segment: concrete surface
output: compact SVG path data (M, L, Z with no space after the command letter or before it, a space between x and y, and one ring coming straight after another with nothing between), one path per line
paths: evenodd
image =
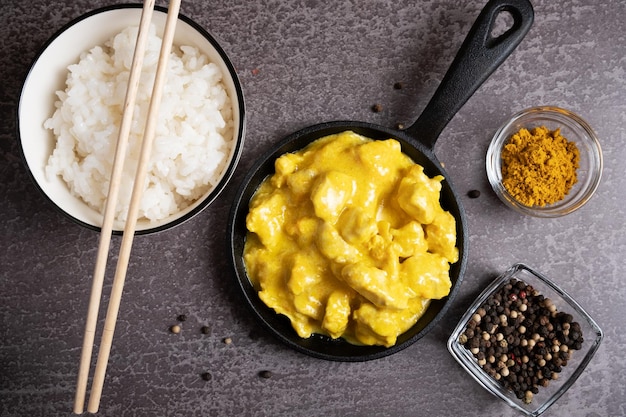
M286 135L308 125L338 119L359 120L390 126L412 123L431 96L484 3L480 1L302 0L185 0L181 11L217 36L237 68L246 94L248 130L243 156L230 187L202 214L172 231L136 238L131 260L99 415L108 416L513 416L517 413L477 385L450 357L444 343L464 310L493 277L517 262L525 262L556 280L587 309L605 331L605 340L584 374L545 416L626 416L626 340L623 319L626 314L624 278L626 133L623 121L626 113L626 2L534 0L536 20L526 39L459 112L439 138L435 150L450 175L467 211L470 242L468 268L459 294L449 312L431 333L409 348L390 357L365 363L336 363L311 358L283 346L262 329L243 304L227 260L226 221L236 189L257 156ZM4 0L0 6L0 313L0 416L71 416L75 385L98 235L63 218L39 193L28 176L18 150L15 113L22 81L34 56L46 40L69 20L105 4L95 0L34 0L30 1ZM489 188L483 162L491 135L510 114L535 105L557 105L577 112L594 127L603 145L605 168L602 182L594 198L580 211L555 220L523 217L506 208ZM179 335L167 331L180 313L188 315ZM465 196L472 188L482 192L476 200ZM263 369L273 372L269 380L258 376ZM384 106L380 113L370 111L375 102ZM114 237L112 253L116 254L121 240ZM213 376L208 382L200 377L205 371ZM395 81L405 84L402 90L393 89ZM109 290L112 273L107 276L105 295ZM209 335L199 331L204 324L210 327Z

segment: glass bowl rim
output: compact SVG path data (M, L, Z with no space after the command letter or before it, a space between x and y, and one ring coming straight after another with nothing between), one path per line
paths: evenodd
M523 263L516 263L489 283L462 315L447 341L448 351L467 373L486 390L501 399L511 407L530 417L539 416L560 398L573 384L583 372L597 351L605 334L591 316L569 294L553 281L537 271ZM465 329L471 317L487 298L509 280L517 275L521 271L528 273L557 294L563 301L579 315L593 331L594 335L585 335L585 342L590 344L588 348L579 351L582 356L581 361L568 379L564 380L555 393L544 402L538 405L532 410L523 407L520 401L514 401L505 394L506 389L490 376L479 366L471 353L458 342L459 336Z
M574 212L586 204L595 193L600 183L603 170L603 156L600 142L597 135L593 129L582 117L571 111L555 106L537 106L524 109L516 113L504 122L497 130L493 136L489 145L486 156L486 170L489 183L500 200L508 207L522 214L526 214L535 217L550 218L559 217ZM592 169L581 189L574 195L559 202L542 207L536 206L527 206L520 203L508 192L501 182L501 175L500 152L513 130L518 130L523 121L529 118L540 118L545 115L549 121L557 120L567 127L579 133L577 137L591 150L588 155Z

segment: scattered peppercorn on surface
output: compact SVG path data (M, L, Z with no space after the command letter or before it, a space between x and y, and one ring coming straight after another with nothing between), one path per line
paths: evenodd
M415 324L425 311L431 300L446 297L451 289L450 264L458 261L459 253L456 244L456 223L454 217L440 206L441 176L429 178L420 166L403 153L397 140L372 140L350 131L320 138L299 152L284 154L275 161L275 174L264 181L252 198L246 221L248 233L244 250L244 260L249 277L263 302L278 313L287 316L298 335L305 339L315 333L343 339L353 344L393 346L399 336Z
M582 349L583 334L579 323L573 321L572 315L558 311L554 303L542 295L530 285L516 279L511 279L485 301L471 318L465 330L459 337L459 342L471 352L485 372L495 379L506 389L513 392L517 398L529 405L542 387L547 387L551 381L558 379L559 374L567 364L573 351Z

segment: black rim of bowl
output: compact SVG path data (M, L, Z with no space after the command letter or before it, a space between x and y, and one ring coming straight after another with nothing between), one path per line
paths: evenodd
M232 157L224 172L222 178L203 201L184 215L165 224L136 231L136 235L152 234L176 227L196 216L215 200L221 193L233 175L242 152L245 134L246 117L243 90L235 68L226 53L214 37L200 25L185 15L179 14L178 19L186 23L203 36L219 54L230 74L236 91L239 116L238 134L234 141L234 147ZM25 88L33 69L37 64L42 55L56 39L74 25L95 15L121 9L141 9L143 4L125 4L113 5L95 9L73 19L58 30L46 41L38 51L28 68L27 74L24 78L16 110L16 125L18 144L22 160L31 179L41 194L52 204L55 209L74 222L82 226L95 231L100 231L101 227L85 222L66 212L49 196L37 181L29 166L23 146L20 128L21 99ZM160 6L155 6L155 11L167 14L167 8ZM123 231L114 229L113 234L122 235Z

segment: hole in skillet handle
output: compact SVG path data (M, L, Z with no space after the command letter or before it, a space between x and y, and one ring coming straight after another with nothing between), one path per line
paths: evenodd
M532 5L528 0L492 0L487 3L470 30L437 90L415 123L407 128L405 132L432 150L440 134L453 117L491 74L498 68L521 42L530 29L534 20L534 13ZM493 36L502 30L500 20L512 17L513 23L498 37Z
M403 139L410 144L402 150L430 171L429 175L440 173L449 180L432 154L432 149L439 134L454 114L498 65L504 60L521 40L532 23L532 7L530 7L530 22L516 24L504 35L505 41L501 43L505 48L494 55L483 53L486 48L485 40L491 32L491 23L496 8L500 11L504 7L514 16L523 15L510 8L511 3L531 6L526 0L494 0L489 3L478 19L437 92L418 121L406 131L388 135L387 129L359 122L333 122L309 127L289 136L257 161L243 181L232 208L228 227L232 261L236 274L236 278L246 302L265 328L280 340L296 350L321 359L344 361L364 361L387 356L405 348L426 334L446 311L458 288L468 258L460 253L460 261L450 267L454 289L446 299L433 301L423 317L407 332L399 336L397 344L389 348L378 346L354 346L342 340L334 341L327 337L319 336L303 339L298 336L287 319L273 311L262 302L247 276L242 254L245 245L246 231L245 219L248 212L248 204L261 181L274 172L274 160L280 155L300 149L312 141L341 130L354 130L374 139L378 139L376 132L384 132L385 136ZM449 210L458 205L456 218L461 222L462 231L457 238L466 242L465 222L460 204L449 183L443 200L449 201ZM455 82L466 83L469 76L469 86L454 87ZM465 242L459 250L466 254ZM433 128L424 132L419 131L423 128ZM480 39L469 39L478 35ZM468 51L474 51L468 57Z
M511 13L505 10L504 10L498 14L494 22L493 28L491 29L490 36L493 38L497 38L505 34L509 30L513 27L514 19Z

